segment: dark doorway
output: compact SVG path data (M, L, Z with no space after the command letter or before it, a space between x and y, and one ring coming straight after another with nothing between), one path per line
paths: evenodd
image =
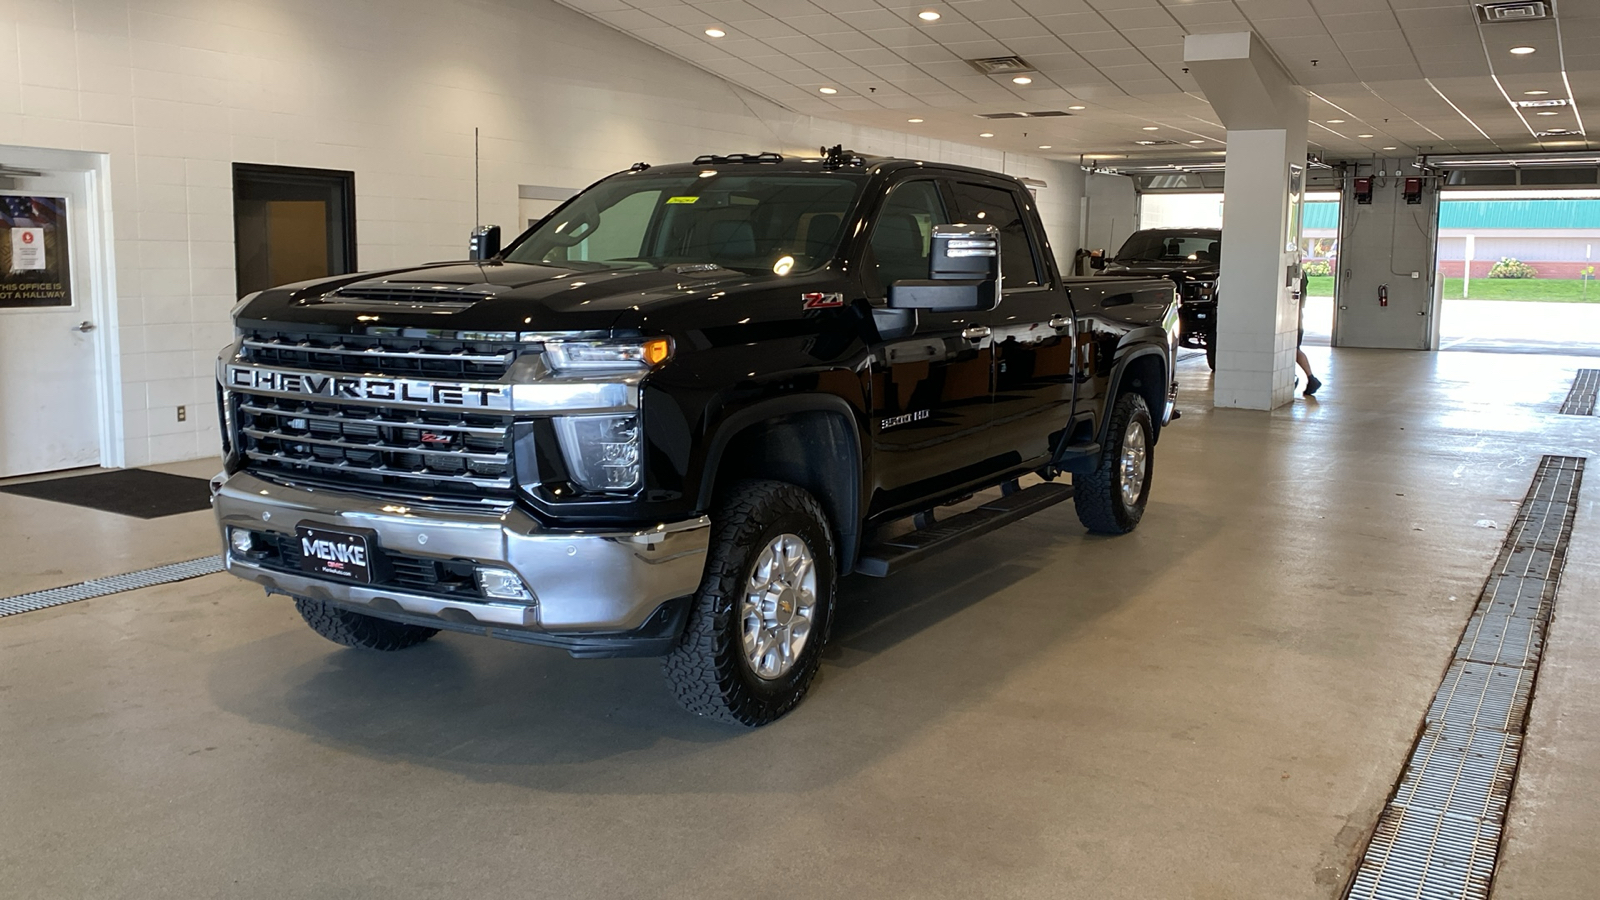
M279 285L356 271L356 249L353 172L237 163L233 165L237 296Z

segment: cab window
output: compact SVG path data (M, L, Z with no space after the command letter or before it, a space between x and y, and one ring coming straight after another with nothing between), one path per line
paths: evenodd
M954 200L959 223L968 224L988 224L997 227L1000 233L1003 287L1008 289L1041 285L1040 268L1027 231L1026 221L1016 196L1012 191L980 184L958 182L953 185Z
M929 278L931 237L934 226L946 221L944 208L936 184L931 181L913 181L902 183L892 188L878 216L869 242L876 265L878 296L886 296L889 285L898 280L920 280Z

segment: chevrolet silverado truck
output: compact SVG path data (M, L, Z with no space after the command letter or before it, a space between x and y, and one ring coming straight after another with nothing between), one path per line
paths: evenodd
M861 156L836 147L813 159L742 153L671 165L638 165L595 183L500 250L494 229L474 233L474 259L294 284L244 297L234 311L237 337L217 361L226 467L212 485L229 571L291 599L314 630L347 647L399 651L448 630L563 648L575 656L659 655L676 698L692 713L751 727L770 722L796 706L812 681L834 620L838 578L855 572L877 577L1069 498L1089 531L1117 535L1138 525L1150 493L1154 447L1173 410L1176 309L1171 281L1061 277L1029 191L1018 179L966 167ZM939 510L983 491L963 512Z
M1180 346L1205 350L1208 364L1214 371L1216 363L1216 337L1217 290L1222 235L1219 229L1167 229L1142 229L1131 235L1112 258L1091 257L1091 265L1101 275L1117 277L1166 277L1173 281L1179 292Z

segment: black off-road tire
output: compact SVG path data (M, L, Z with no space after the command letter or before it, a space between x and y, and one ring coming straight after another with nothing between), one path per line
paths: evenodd
M314 631L331 641L352 648L380 651L394 651L406 649L421 643L438 633L437 629L391 621L346 610L313 598L295 597L295 606L303 618Z
M833 534L821 505L808 491L788 483L768 480L740 481L729 491L715 515L704 580L693 601L686 630L663 661L663 670L679 703L690 712L722 723L755 727L773 722L794 708L805 695L819 667L822 651L831 627L836 591L837 552ZM791 671L769 682L755 674L745 653L737 607L757 557L774 537L786 533L797 535L806 543L816 564L816 604L810 634Z
M1148 500L1154 467L1153 446L1154 430L1150 413L1142 396L1132 392L1124 392L1113 405L1108 431L1108 445L1104 448L1101 464L1094 473L1073 475L1073 499L1080 522L1090 531L1098 534L1119 535L1133 530L1140 522ZM1145 445L1144 480L1136 503L1129 505L1123 497L1121 461L1130 423L1142 428Z

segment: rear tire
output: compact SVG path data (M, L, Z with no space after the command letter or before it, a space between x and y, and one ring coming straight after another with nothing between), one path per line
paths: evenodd
M1216 348L1214 335L1208 335L1205 348L1206 360L1209 368L1214 372L1216 368Z
M1147 504L1153 472L1153 423L1144 399L1136 393L1128 392L1120 395L1113 406L1108 430L1110 443L1104 450L1100 467L1094 473L1074 475L1073 482L1075 507L1081 523L1092 533L1112 535L1125 534L1138 526Z
M437 633L437 629L391 621L342 609L326 602L310 598L295 597L295 606L308 625L319 634L331 641L352 648L379 651L394 651L406 649L426 641Z
M775 721L800 703L815 676L833 617L837 556L831 528L820 504L809 492L786 482L759 480L737 483L713 515L714 529L704 579L692 605L686 630L663 661L663 670L679 703L689 712L727 724L756 727Z

